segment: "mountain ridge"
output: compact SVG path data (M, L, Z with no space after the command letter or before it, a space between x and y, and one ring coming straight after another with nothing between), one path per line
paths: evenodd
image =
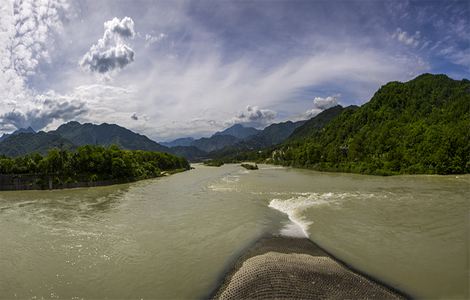
M41 131L37 133L28 129L22 130L15 134L16 131L0 142L0 154L8 156L19 156L35 152L45 154L49 149L56 148L61 148L71 150L83 145L98 145L107 146L115 144L124 149L129 150L140 150L164 152L171 153L170 149L159 144L145 136L134 132L121 126L114 124L103 123L98 125L90 123L86 123L82 124L76 121L73 121L63 124L55 130L47 132Z
M390 82L380 87L370 100L359 108L346 110L330 122L321 130L312 130L303 138L292 138L272 152L270 160L278 164L332 171L339 171L382 175L423 173L428 174L451 174L470 173L470 81L466 79L454 80L445 75L423 74L407 82Z

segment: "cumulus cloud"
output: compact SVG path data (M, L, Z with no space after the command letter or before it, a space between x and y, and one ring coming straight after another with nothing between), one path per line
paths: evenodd
M266 124L274 120L277 115L275 111L267 109L261 109L257 106L248 105L245 110L241 112L234 118L229 122L233 124L238 123L243 123L252 126L258 127Z
M88 52L83 56L79 64L85 69L103 74L114 70L118 68L121 69L134 61L134 50L124 42L125 40L134 38L135 34L134 27L134 23L132 19L128 17L125 17L121 20L114 18L104 23L104 28L105 30L102 38L98 40L97 44L92 45Z
M63 22L69 13L69 6L66 0L25 0L21 1L2 1L0 8L0 97L2 104L0 108L0 130L5 131L31 126L38 130L55 120L68 120L86 111L85 104L57 94L53 91L42 94L29 87L29 80L32 76L37 74L40 64L51 62L54 57L54 49L53 44L54 40L63 30Z
M38 130L42 129L51 123L56 120L67 121L74 119L78 116L88 111L88 109L85 102L79 100L71 99L68 97L58 95L54 92L51 91L47 93L36 97L33 107L28 108L24 110L15 109L9 112L0 115L0 123L2 127L8 127L8 125L12 125L17 129L31 126L33 129Z
M420 31L416 31L415 34L412 35L404 31L400 28L396 28L398 29L392 34L392 38L393 38L404 44L408 46L417 47L420 45Z
M51 43L55 33L62 31L63 27L63 20L65 13L69 6L65 0L25 0L21 1L1 1L0 10L0 99L10 105L14 105L20 100L22 100L30 96L30 92L26 85L27 78L35 74L41 61L47 62L51 60Z
M339 104L339 100L340 94L324 97L315 97L313 101L313 108L305 112L305 118L309 119L317 115L324 110L335 106Z

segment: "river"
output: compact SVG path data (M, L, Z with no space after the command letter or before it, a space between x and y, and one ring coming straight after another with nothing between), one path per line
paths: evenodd
M0 298L69 298L76 299L115 298L182 298L196 299L207 296L217 283L222 273L243 248L262 235L277 234L308 237L348 264L418 298L469 298L469 214L470 176L408 176L380 177L335 173L326 173L263 165L256 171L248 171L237 165L225 165L219 168L197 165L194 170L165 177L128 184L103 187L45 191L0 192Z

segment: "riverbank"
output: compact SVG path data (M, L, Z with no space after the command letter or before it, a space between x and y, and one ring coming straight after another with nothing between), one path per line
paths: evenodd
M92 176L81 176L81 178L73 180L71 178L54 175L19 174L10 174L6 175L0 174L0 191L10 191L33 190L48 190L65 189L85 187L92 187L105 186L135 182L142 180L156 178L170 175L186 171L186 169L179 168L181 169L170 170L161 172L159 175L155 176L135 177L100 180L89 180L95 178Z
M365 275L359 273L330 255L310 240L305 238L293 238L276 236L263 238L258 241L241 256L226 275L217 289L211 296L212 299L274 299L283 298L306 299L362 299L366 298L373 299L407 299L405 295Z

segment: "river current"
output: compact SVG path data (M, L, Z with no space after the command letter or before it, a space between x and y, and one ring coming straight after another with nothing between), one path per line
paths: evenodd
M276 234L309 238L349 265L417 298L461 299L469 297L469 248L470 176L404 176L384 177L318 172L263 165L256 171L248 171L237 165L225 165L219 168L196 165L194 170L165 177L128 184L103 187L45 191L0 192L0 298L61 298L84 299L107 298L148 298L197 299L207 296L217 284L229 264L248 245L261 236Z

